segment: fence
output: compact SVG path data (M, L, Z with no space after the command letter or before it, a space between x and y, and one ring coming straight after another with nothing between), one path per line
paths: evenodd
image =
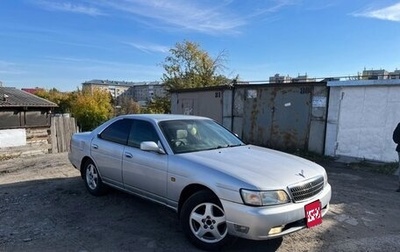
M51 127L33 127L25 128L26 144L19 146L8 145L11 147L0 147L0 160L9 158L29 156L51 153L60 153L69 151L70 140L73 133L77 132L75 118L71 118L67 116L57 116L51 118Z
M77 130L75 119L71 117L67 116L58 116L52 117L51 124L51 134L50 136L52 149L51 153L58 153L65 152L69 151L70 147L70 143L71 137Z

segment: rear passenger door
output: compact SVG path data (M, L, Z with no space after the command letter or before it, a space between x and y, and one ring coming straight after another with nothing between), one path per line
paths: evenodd
M166 194L167 164L168 155L158 153L149 151L144 151L140 149L140 143L144 141L151 141L159 143L159 136L155 128L152 123L144 120L134 120L131 129L128 141L128 145L124 150L122 169L124 185L126 189L143 195L157 201L164 202Z
M122 119L117 121L116 121L111 124L92 140L90 148L91 148L91 154L95 161L101 176L104 181L112 184L119 187L123 188L122 175L122 163L123 155L128 139L130 131L132 124L132 120L128 119Z

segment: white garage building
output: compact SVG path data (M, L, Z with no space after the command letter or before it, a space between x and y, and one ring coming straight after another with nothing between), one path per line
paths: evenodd
M355 158L361 160L369 160L385 162L393 162L398 160L398 156L395 150L396 145L392 140L392 134L395 127L400 121L400 79L382 79L380 80L329 81L327 84L330 88L325 147L325 155L336 157L346 157Z

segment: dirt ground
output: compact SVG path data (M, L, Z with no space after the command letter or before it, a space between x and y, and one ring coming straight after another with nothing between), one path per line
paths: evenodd
M197 251L187 240L180 227L175 212L167 208L121 192L113 191L102 197L91 196L86 190L77 170L72 167L68 161L66 152L61 154L49 154L36 157L0 161L0 251ZM252 241L240 239L227 250L234 251L400 251L400 193L396 193L397 179L394 175L386 175L351 169L339 164L331 162L325 164L333 191L330 211L325 217L321 225L311 229L305 229L280 239L265 241Z

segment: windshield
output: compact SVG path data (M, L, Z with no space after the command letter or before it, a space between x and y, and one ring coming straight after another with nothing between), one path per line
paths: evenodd
M211 120L173 120L169 121L165 121L158 123L165 137L174 153L181 153L198 151L239 146L244 144L241 140L229 131L217 123Z

